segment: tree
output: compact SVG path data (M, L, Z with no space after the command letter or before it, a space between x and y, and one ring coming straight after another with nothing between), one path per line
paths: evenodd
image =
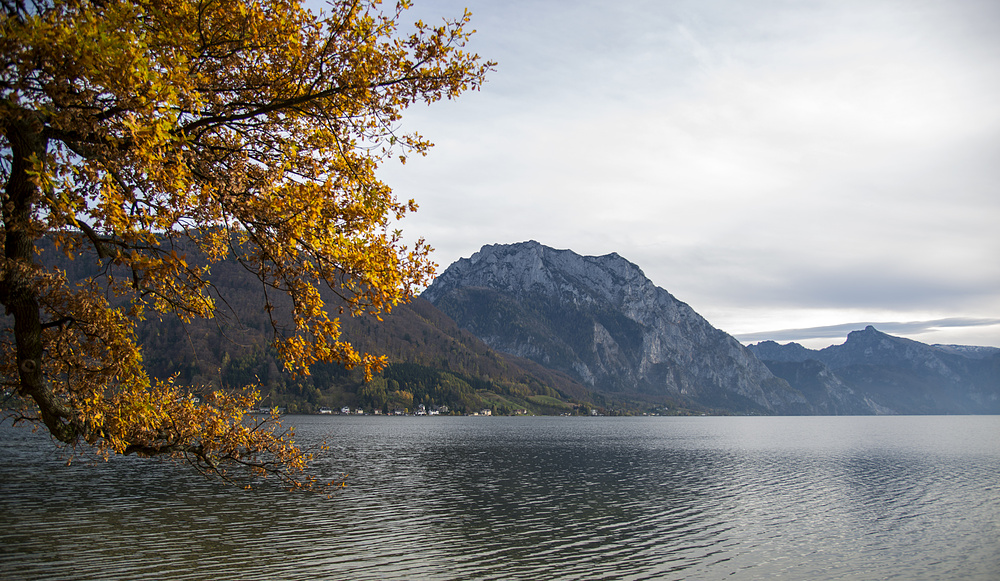
M435 27L417 21L412 33L400 33L399 22L411 2L400 0L393 11L380 11L379 0L335 0L317 15L293 0L0 0L0 128L3 256L0 295L9 322L0 338L2 382L21 404L17 419L42 423L61 443L89 443L105 454L174 455L220 475L233 464L286 475L301 469L308 457L275 431L245 420L244 411L258 400L255 392L211 393L199 404L191 395L198 387L151 380L144 371L133 324L148 317L211 318L225 301L211 287L210 264L231 256L256 275L266 292L275 345L289 368L305 374L315 362L334 361L372 371L385 363L381 358L356 352L340 335L338 314L387 313L434 273L423 239L408 248L392 225L417 205L399 200L374 172L387 159L425 153L431 144L417 133L400 133L401 114L409 105L453 97L480 86L493 64L465 51L469 13ZM39 255L43 240L70 258L92 257L98 269L84 284L71 286L64 271L44 264ZM339 294L338 312L332 317L323 298L324 288ZM207 257L207 263L189 263L188 251Z

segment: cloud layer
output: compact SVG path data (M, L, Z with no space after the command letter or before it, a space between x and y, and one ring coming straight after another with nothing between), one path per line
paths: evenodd
M828 339L844 339L850 332L861 330L870 325L887 334L901 336L921 336L943 330L990 327L1000 326L1000 319L949 318L929 321L897 322L857 322L801 329L788 329L735 335L738 340L747 343L769 340L781 343L792 342L819 342L826 345Z
M483 91L408 112L402 129L416 129L438 143L427 158L384 169L383 176L401 197L417 199L422 209L403 223L405 233L427 237L443 267L486 244L533 240L585 254L617 252L641 267L652 280L692 306L720 328L739 335L777 329L824 327L857 320L924 321L996 318L1000 313L1000 163L1000 3L974 0L785 2L781 1L523 1L418 1L413 16L429 21L470 8L478 32L470 48L500 64ZM988 326L950 328L950 338L1000 346L1000 327Z

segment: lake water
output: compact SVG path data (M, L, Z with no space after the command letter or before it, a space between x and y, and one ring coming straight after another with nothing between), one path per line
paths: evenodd
M1000 417L774 417L758 418L388 417L288 416L302 444L330 443L315 468L331 479L345 472L348 487L331 497L283 492L267 486L249 492L206 480L182 466L131 458L66 466L44 436L22 429L0 428L0 579L23 579L360 580L427 579L865 579L1000 579Z

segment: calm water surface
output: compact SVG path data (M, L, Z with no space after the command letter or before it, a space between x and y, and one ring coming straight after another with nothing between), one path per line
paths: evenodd
M444 579L1000 579L1000 417L580 418L423 417L419 418L289 416L301 444L331 443L315 467L330 479L346 473L349 486L330 499L263 488L248 492L205 480L182 467L130 458L68 466L43 437L26 429L0 427L0 579Z

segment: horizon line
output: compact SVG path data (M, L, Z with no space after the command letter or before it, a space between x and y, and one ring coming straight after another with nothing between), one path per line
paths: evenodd
M890 321L876 322L872 321L848 323L813 327L733 334L733 337L743 343L757 342L761 341L790 342L815 339L846 338L848 333L865 329L869 325L875 327L878 331L890 334L918 334L937 329L1000 325L1000 319L984 318L954 317L924 321L896 322Z

